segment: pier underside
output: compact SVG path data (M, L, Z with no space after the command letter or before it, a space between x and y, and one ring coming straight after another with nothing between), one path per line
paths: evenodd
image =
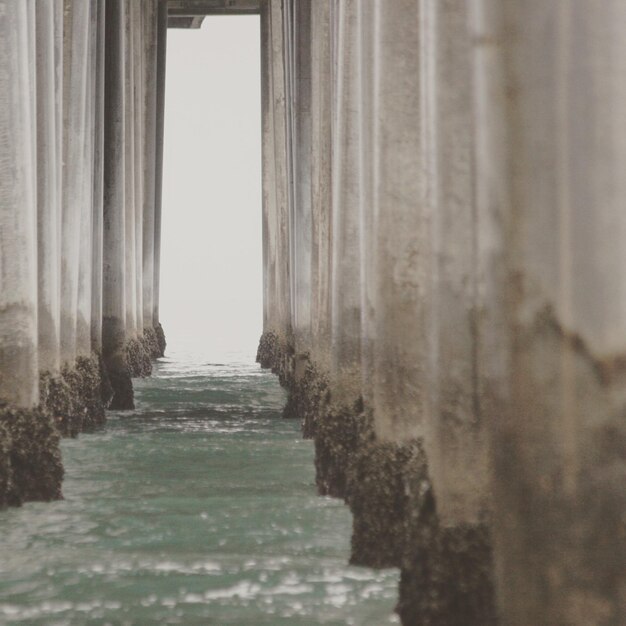
M166 346L159 311L165 70L167 27L199 29L205 16L260 14L263 154L263 327L257 362L273 371L289 394L283 417L300 419L304 437L314 440L317 491L344 500L353 514L352 564L401 570L399 613L405 625L462 626L620 626L626 621L626 368L626 211L626 4L621 0L550 2L541 0L207 0L0 0L0 506L61 498L59 438L95 428L105 420L105 410L133 408L132 378L146 376Z

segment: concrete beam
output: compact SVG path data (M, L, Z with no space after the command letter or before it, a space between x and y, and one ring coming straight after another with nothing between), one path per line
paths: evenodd
M168 7L169 15L173 17L184 17L214 15L260 14L261 8L261 0L168 0Z
M168 19L167 27L175 29L200 29L204 20L205 16L187 17L176 17L170 16Z

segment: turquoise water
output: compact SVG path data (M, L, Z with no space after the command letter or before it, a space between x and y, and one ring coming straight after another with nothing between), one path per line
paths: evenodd
M202 624L283 625L346 624L380 626L399 623L393 613L399 575L392 570L381 572L347 566L351 520L349 511L341 502L315 495L312 444L300 438L298 423L279 418L285 395L272 375L260 370L250 358L232 357L215 364L185 355L174 355L159 362L152 378L136 382L137 411L111 415L104 430L62 443L65 466L64 501L48 504L35 503L0 513L0 624Z

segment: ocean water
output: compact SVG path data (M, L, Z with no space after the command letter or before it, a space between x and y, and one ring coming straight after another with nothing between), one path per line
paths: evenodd
M157 364L152 378L135 382L137 410L111 415L104 429L62 443L66 475L63 501L48 504L30 503L19 509L0 511L0 624L170 624L313 625L320 624L381 626L400 623L393 613L399 576L396 570L377 571L348 566L351 515L343 502L315 495L312 442L301 440L298 423L279 417L285 398L274 376L254 365L252 355L232 354L213 360L175 351Z

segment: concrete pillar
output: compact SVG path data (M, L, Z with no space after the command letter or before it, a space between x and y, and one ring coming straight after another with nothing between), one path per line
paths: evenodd
M330 365L330 332L331 310L330 288L331 256L331 209L332 197L331 170L332 136L330 131L332 124L331 61L331 47L330 0L319 0L311 3L311 148L310 164L311 222L311 346L312 358L322 370L328 372Z
M362 281L361 300L361 345L362 393L365 404L369 407L373 406L373 383L376 373L374 358L374 351L376 344L376 311L374 306L377 285L376 274L377 263L374 200L376 188L375 131L375 103L377 74L376 43L375 39L377 11L375 3L369 0L361 4L358 43L360 66L359 118L360 148L359 154L360 168L360 198L359 207Z
M263 136L263 216L265 280L264 289L264 331L277 333L284 338L291 332L290 307L291 296L290 275L287 171L285 89L285 71L283 51L283 30L281 2L277 0L264 0L262 7L261 21L262 29L262 70L264 78L262 100Z
M31 117L30 124L32 131L30 135L32 146L32 154L35 155L35 160L37 160L37 102L36 98L37 88L37 72L36 68L37 62L37 41L36 18L36 9L35 0L25 0L28 11L28 22L29 26L27 35L28 39L28 61L30 89L35 99L30 109ZM37 189L37 168L36 164L32 174L32 182L33 190Z
M84 198L85 154L85 132L88 56L88 43L90 4L86 2L78 3L65 0L64 7L63 110L63 200L61 246L61 362L72 367L77 353L76 335L77 327L80 255L81 219Z
M104 164L103 281L103 354L109 373L114 392L111 408L132 408L132 388L126 362L125 345L126 338L125 331L126 314L125 289L125 147L124 112L125 93L124 76L125 50L124 0L106 0L105 104Z
M36 178L36 163L32 135L36 130L32 123L35 95L30 73L34 73L34 66L29 64L31 54L29 46L35 31L34 15L26 3L1 0L0 5L0 121L0 258L0 401L29 409L38 403L38 384L39 380L37 348L38 338L37 312L37 200L34 185Z
M331 277L332 309L332 353L331 357L332 389L332 402L337 405L353 404L361 395L361 265L361 253L359 219L360 203L359 116L360 80L358 50L359 7L357 0L344 0L338 4L337 15L336 66L334 101L332 176L332 273Z
M429 408L429 312L430 262L429 219L426 209L423 140L424 94L421 90L420 4L410 0L399 0L391 4L376 1L376 30L375 39L376 75L374 89L375 110L373 151L375 186L372 192L372 227L376 233L371 262L375 283L371 304L375 311L375 327L374 372L371 393L377 434L384 440L402 441L423 435L423 419Z
M124 5L125 43L125 111L124 115L125 143L125 268L126 335L127 340L135 339L137 334L137 299L135 291L136 287L136 211L135 201L136 197L135 189L136 181L135 158L135 151L141 148L135 144L135 126L137 122L136 117L134 89L136 79L135 72L135 49L134 40L138 30L134 20L136 12L133 8L133 2L127 0Z
M284 66L285 110L286 121L285 130L287 202L287 217L289 261L290 266L288 299L289 309L289 326L293 334L296 315L297 300L296 293L297 272L296 267L296 240L297 236L296 221L296 194L298 183L296 179L296 119L295 100L297 92L295 82L295 48L296 26L295 17L296 5L294 0L286 0L282 6L282 25L283 38L282 53ZM295 348L295 335L289 340Z
M626 536L624 532L626 485L624 398L624 356L626 348L626 289L623 277L625 263L626 133L626 5L619 0L602 0L558 2L493 0L477 3L474 39L478 65L479 178L484 182L480 215L492 218L481 227L489 237L480 250L504 270L495 286L488 284L483 290L502 289L505 352L503 373L495 376L491 390L501 409L488 417L493 428L495 531L499 597L503 622L512 626L562 624L573 626L623 623L626 612Z
M93 349L99 352L102 350L102 307L103 253L103 201L104 147L104 129L105 43L105 0L98 0L97 7L97 20L95 68L92 79L92 86L94 97L93 112L94 116L93 135L93 143L94 159L93 163L92 234L92 283L91 320L91 340Z
M157 28L158 6L157 0L151 0L144 5L143 19L145 104L144 167L143 248L143 324L146 329L154 327L154 253L155 231L155 202L156 184L155 180L156 166L157 110Z
M294 133L292 145L294 156L294 178L295 182L293 215L294 225L294 327L296 341L296 349L300 352L308 352L311 344L311 267L312 241L311 188L311 22L312 4L310 0L304 0L294 4L294 96L293 101Z
M155 168L155 208L154 231L154 275L153 298L153 323L155 327L160 324L159 313L161 241L162 186L163 176L163 153L164 131L165 99L167 30L168 13L167 0L159 0L157 20L157 37L156 102L156 145Z
M426 0L423 5L424 16L422 21L427 63L423 70L425 90L429 93L426 109L428 205L431 214L433 256L432 275L432 332L433 342L431 390L432 406L426 423L425 440L430 476L436 494L438 515L443 525L476 524L484 521L489 508L489 460L487 425L481 411L477 356L477 291L478 287L477 248L478 227L474 189L474 124L470 33L468 29L469 5L463 0Z
M288 69L284 57L284 48L285 44L281 3L276 0L271 0L271 22L272 98L271 104L273 117L272 121L274 152L274 163L276 182L274 189L274 237L276 249L276 274L275 289L272 297L276 304L275 319L274 323L284 339L292 336L292 287L291 278L293 271L290 253L290 225L289 202L290 194L288 174L288 154L286 94L286 77Z
M83 104L82 155L80 189L80 230L77 314L76 327L76 354L81 357L90 357L92 349L91 344L92 269L93 253L92 241L93 231L93 181L94 159L94 124L95 120L94 97L94 79L96 71L97 37L97 0L88 0L89 10L87 26L87 36L85 64L85 96Z
M134 200L135 208L135 272L136 282L135 286L136 308L136 325L138 337L143 337L143 238L144 184L144 148L145 114L144 100L145 96L144 71L144 59L143 48L144 44L143 11L142 6L136 3L132 3L135 27L133 42L133 52L135 77L133 90L135 115L134 124L135 133L134 138L135 149L134 156L135 196Z
M276 181L274 165L274 141L272 101L273 87L271 24L271 0L265 0L261 6L260 28L261 32L261 102L262 124L262 198L263 278L263 328L266 333L275 321L273 313L275 282L275 248L274 241L275 237L273 225L275 209L273 201Z
M59 3L55 0L44 0L36 5L37 107L37 222L38 329L39 363L40 370L57 376L60 369L60 234L59 230L61 215L59 172L61 165L59 150L61 131L58 124L61 107L61 93L57 88L56 81L62 70L62 59L56 46L58 34L62 32L57 17Z

